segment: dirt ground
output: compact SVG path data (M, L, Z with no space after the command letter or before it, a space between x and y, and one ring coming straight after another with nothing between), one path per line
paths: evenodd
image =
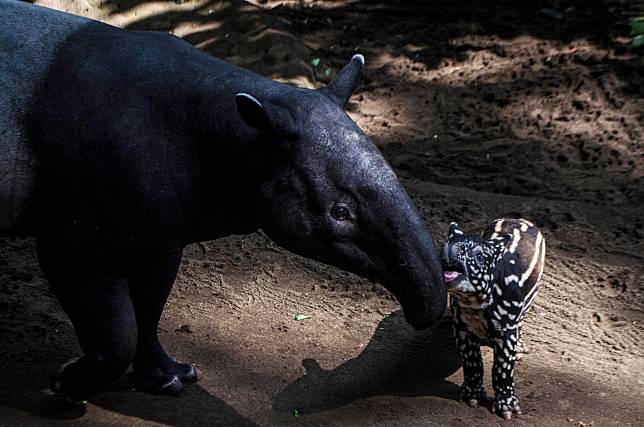
M48 372L79 352L71 326L52 296L37 265L33 241L14 238L0 240L0 425L443 425L454 426L533 425L608 426L644 425L644 67L642 51L631 47L626 19L620 8L609 14L603 2L539 1L526 2L492 1L255 1L151 1L45 0L37 2L133 29L169 30L208 52L284 81L316 88L326 81L357 51L368 60L364 78L349 105L350 114L383 151L417 204L438 243L443 243L449 222L457 219L464 229L476 231L498 216L519 215L537 222L547 239L548 253L541 291L524 327L530 351L518 365L516 387L524 414L507 423L484 408L469 408L455 399L462 376L448 321L418 333L405 324L397 303L380 285L285 252L259 233L189 246L159 332L168 350L180 360L196 363L206 376L178 399L137 392L126 377L92 399L84 410L64 408L58 398L47 395ZM310 315L310 320L294 321L295 313ZM559 15L539 9L554 6ZM484 351L489 373L491 352Z

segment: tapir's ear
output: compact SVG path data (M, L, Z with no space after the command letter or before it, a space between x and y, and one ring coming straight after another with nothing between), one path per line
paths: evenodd
M456 235L462 235L464 234L462 230L460 229L459 225L455 222L451 222L450 225L449 233L448 238L451 238Z
M341 107L344 107L349 98L356 87L365 62L363 55L359 54L355 54L351 60L325 88L321 89L321 91L331 98L333 101Z
M250 126L260 131L269 132L274 130L274 125L271 120L267 111L262 103L254 97L246 93L237 93L235 96L236 105L239 113L243 120Z
M270 102L261 102L252 95L245 93L236 93L235 99L238 112L244 121L250 126L262 132L277 132L281 134L290 134L294 128L293 118L289 111L281 107Z
M498 255L496 256L503 254L508 246L510 245L514 238L513 234L508 234L503 235L492 239L494 246L494 252Z

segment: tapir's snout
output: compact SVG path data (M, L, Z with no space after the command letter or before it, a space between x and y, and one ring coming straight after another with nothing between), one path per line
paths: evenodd
M415 301L407 302L401 299L401 303L406 320L411 326L418 330L425 329L435 324L445 315L447 298L445 287L437 284L435 291ZM433 285L426 285L431 289Z
M407 255L408 261L397 274L401 281L390 289L398 299L401 304L407 322L417 330L425 329L438 322L445 314L447 303L447 289L444 283L442 266L429 231L423 224L419 224L407 243L402 250L413 252Z
M422 330L432 326L440 320L445 314L446 308L446 304L440 304L419 313L408 311L403 308L403 313L404 311L406 321L416 330Z

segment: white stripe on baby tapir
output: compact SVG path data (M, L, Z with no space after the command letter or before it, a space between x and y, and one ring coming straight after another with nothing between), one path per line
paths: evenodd
M541 241L540 252L540 265L541 267L537 278L536 283L540 282L541 276L542 276L545 265L544 266L546 248L545 247L545 242L542 237ZM539 233L539 236L541 236L541 233Z
M505 220L499 219L498 219L495 221L494 232L490 237L490 239L494 239L494 238L498 237L499 233L501 232L504 221Z
M521 238L521 233L519 229L514 227L513 232L513 238L509 250L510 253L514 253L516 250L518 246L519 242Z
M505 284L506 286L513 282L517 282L519 281L519 277L514 274L512 274L504 278Z
M541 258L540 254L542 250L542 233L538 232L535 244L535 246L537 249L533 255L530 263L528 269L524 273L521 278L519 282L519 287L522 287L524 282L529 278L533 271L537 262Z

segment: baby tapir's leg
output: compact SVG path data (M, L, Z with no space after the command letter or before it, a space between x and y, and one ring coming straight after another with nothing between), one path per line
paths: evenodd
M510 419L513 413L520 414L521 412L517 399L514 394L514 389L513 376L516 357L516 345L518 341L518 328L516 327L504 332L502 337L493 340L494 354L494 359L492 375L492 380L495 396L492 407L493 411L506 419Z
M141 260L137 260L136 269L130 279L130 291L136 314L138 330L138 344L134 361L134 368L135 378L141 387L150 391L159 392L167 394L178 394L183 388L181 381L196 381L198 377L198 372L192 365L180 363L167 355L159 341L157 331L159 320L177 273L181 259L181 251L175 253L150 255Z
M519 321L517 334L518 338L517 343L515 349L516 350L517 360L520 360L522 354L528 354L529 350L526 344L524 343L522 335L522 322L520 322Z
M456 341L463 365L464 377L464 382L461 387L459 395L459 400L467 402L471 406L476 406L479 402L487 400L483 385L483 376L484 372L482 356L481 356L479 339L465 331L456 329L455 333L456 337Z
M73 324L84 355L79 358L64 365L60 372L53 375L52 390L63 393L69 401L76 403L87 399L124 373L130 365L135 355L137 341L136 320L129 293L129 286L125 279L112 277L78 278L50 276L49 281L57 298ZM69 282L75 280L79 282L72 287Z

